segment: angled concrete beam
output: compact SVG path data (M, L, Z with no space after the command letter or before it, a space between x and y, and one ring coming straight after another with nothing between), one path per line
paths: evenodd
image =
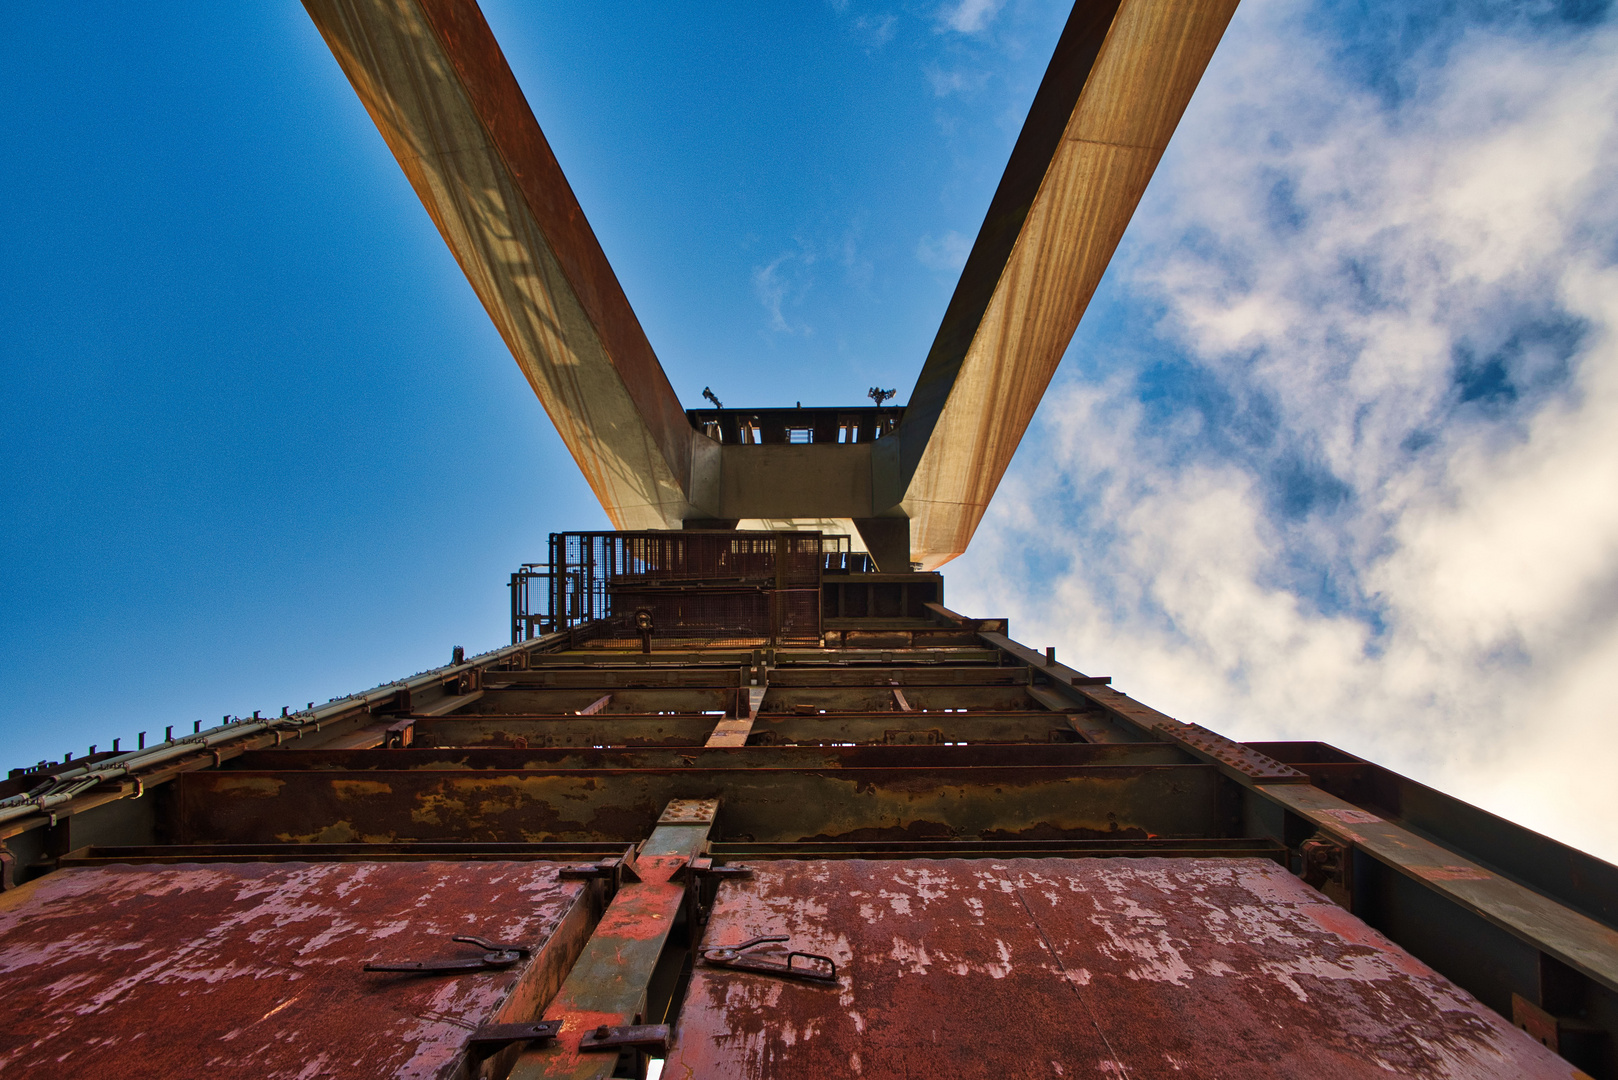
M896 433L874 444L873 495L881 516L909 518L911 557L930 571L965 550L1237 5L1234 0L1080 0L1073 9Z
M964 551L1235 7L1236 0L1080 0L1069 19L897 432L870 444L851 446L724 446L692 429L486 24L472 0L304 0L311 14L617 528L677 528L684 520L851 518L884 568L936 567Z
M717 444L694 431L688 420L485 20L473 0L305 0L306 8L457 260L610 518L619 529L677 528L686 517L713 517L717 492L705 496L703 476L718 477Z

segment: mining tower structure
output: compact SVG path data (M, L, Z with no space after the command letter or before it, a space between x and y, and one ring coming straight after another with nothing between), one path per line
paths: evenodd
M165 733L164 740L13 770L0 791L0 1074L34 1078L533 1078L1112 1077L1127 1078L1618 1077L1618 869L1320 742L1241 743L1158 712L1058 657L1017 644L1004 620L951 611L939 567L965 549L1232 13L1235 0L1078 0L1067 23L913 392L904 406L687 410L679 403L477 6L469 0L305 0L305 5L605 508L616 531L554 534L543 557L512 574L510 645L320 706Z

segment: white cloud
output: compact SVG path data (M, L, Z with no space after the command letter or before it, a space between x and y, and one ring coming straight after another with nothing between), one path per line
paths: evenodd
M940 11L939 18L943 25L957 32L965 34L974 34L984 30L998 12L1005 0L958 0Z
M805 252L788 252L780 255L767 264L753 268L752 279L755 294L766 311L769 329L778 333L810 335L813 329L807 325L790 321L785 314L785 307L799 299L808 288L807 270L816 260L812 254Z
M929 234L922 237L917 243L916 258L928 269L940 272L959 272L964 266L971 249L972 240L953 230L949 230L936 239Z
M854 27L864 40L868 50L878 50L894 37L897 27L897 16L889 13L878 16L859 16L854 21Z
M971 70L960 68L948 70L935 66L929 66L924 70L935 97L944 98L955 96L969 98L982 91L991 78L991 72L983 69Z
M1618 197L1618 34L1605 27L1570 35L1472 31L1455 42L1443 69L1417 72L1413 94L1391 108L1340 72L1293 8L1274 2L1244 5L1138 214L1118 267L1124 304L1159 304L1178 373L1163 384L1161 355L1139 341L1084 339L1086 371L1063 370L952 588L960 609L1013 616L1013 632L1031 644L1049 643L1157 707L1241 738L1322 738L1611 859L1618 854L1618 707L1608 686L1618 667ZM1288 506L1283 474L1303 473L1301 506Z

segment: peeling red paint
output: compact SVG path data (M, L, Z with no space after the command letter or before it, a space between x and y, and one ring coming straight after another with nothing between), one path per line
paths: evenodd
M753 879L723 883L704 939L708 948L771 933L791 935L791 948L830 955L840 965L840 988L826 989L762 975L697 967L667 1077L1005 1077L1092 1076L1233 1078L1360 1077L1572 1078L1571 1067L1391 942L1269 861L1220 859L1050 859L997 861L796 861L757 865Z
M196 1076L226 1078L443 1077L452 1074L469 1030L493 1018L532 960L509 969L432 978L363 973L364 962L478 955L476 947L450 942L451 935L468 933L538 949L568 910L581 886L557 881L554 863L491 862L271 863L100 867L60 871L0 897L0 1073L38 1079L104 1077L134 1080Z

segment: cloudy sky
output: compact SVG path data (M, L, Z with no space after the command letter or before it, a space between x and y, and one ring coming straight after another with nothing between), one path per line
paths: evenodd
M952 607L1012 618L1012 630L1170 713L1243 738L1322 738L1604 856L1618 859L1618 729L1605 684L1618 659L1618 31L1601 3L1244 0L971 552L945 570ZM282 3L225 11L205 4L17 14L0 69L0 375L7 530L0 538L0 735L14 763L121 736L350 692L504 640L504 575L557 529L601 527L602 517L413 195L300 8ZM1067 12L1036 0L806 4L761 18L746 10L489 2L484 8L679 393L690 403L710 384L729 405L857 402L876 383L908 392Z

